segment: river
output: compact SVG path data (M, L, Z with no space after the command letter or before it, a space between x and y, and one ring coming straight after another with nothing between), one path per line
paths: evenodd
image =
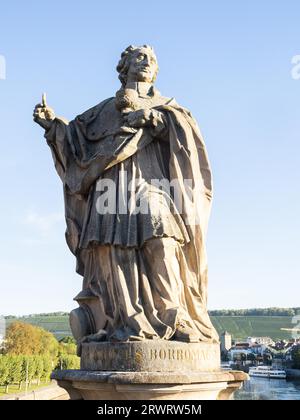
M300 400L300 381L289 380L279 379L272 379L252 377L249 381L245 381L242 388L235 392L234 399L237 400Z

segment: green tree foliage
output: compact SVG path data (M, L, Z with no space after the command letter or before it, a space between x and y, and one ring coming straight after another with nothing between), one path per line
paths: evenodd
M19 318L18 318L14 315L9 315L5 316L5 319L9 320L12 319L23 319L41 317L47 317L64 316L68 316L69 314L70 313L66 312L58 311L60 312L47 313L33 314L25 315Z
M80 358L74 355L69 355L65 354L59 356L58 361L56 367L56 369L79 369L80 367Z
M49 355L41 356L33 356L5 355L0 357L0 385L6 387L6 393L8 390L8 384L18 384L20 390L23 384L26 382L30 385L34 379L39 384L41 380L49 381L51 373L53 369L54 363Z
M300 307L290 308L285 308L271 307L269 308L264 308L242 309L212 310L208 312L212 316L291 316L297 315L300 311Z
M49 354L53 358L57 357L59 349L59 344L53 335L49 332L41 328L23 322L15 321L9 325L6 336L5 351L6 354L17 355L40 355Z
M39 353L37 354L47 354L52 358L54 359L58 355L59 349L59 344L55 337L54 338L53 334L39 327L40 342L41 348Z
M11 384L20 384L21 382L22 373L23 361L23 357L21 356L6 356L9 369L9 373L8 382Z
M28 359L27 377L27 379L29 383L30 385L35 376L36 368L36 358L33 356L28 356L27 361Z
M35 372L34 376L37 380L39 385L44 372L44 361L43 357L36 357L35 366Z
M27 323L16 321L9 325L6 336L4 351L4 355L0 355L0 385L5 386L8 392L8 384L19 384L19 390L25 382L30 385L34 380L39 384L41 380L49 381L53 368L57 365L58 355L64 355L68 359L63 361L63 366L77 366L75 359L76 345L70 340L66 340L66 343L59 343L51 333L39 327L33 326Z
M39 340L40 336L39 329L29 324L27 324L16 321L11 324L7 329L5 346L5 350L6 354L17 355L26 355L39 354L41 350L41 344Z
M296 369L300 369L300 346L298 346L292 351L292 355L293 367Z
M43 361L43 371L41 377L42 380L48 380L52 371L54 367L54 362L48 357L50 356L44 356L42 357Z
M8 392L9 379L10 373L9 368L9 364L6 356L0 356L0 385L6 387L6 392Z
M58 356L60 359L60 364L61 362L61 357L65 355L76 355L77 353L77 347L76 342L73 337L63 337L59 342L59 349Z
M59 340L59 343L68 344L75 344L76 346L76 341L73 337L69 336L66 336Z

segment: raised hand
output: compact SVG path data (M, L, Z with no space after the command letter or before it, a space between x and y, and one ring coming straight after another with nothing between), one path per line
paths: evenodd
M50 130L52 123L55 118L55 114L52 108L48 107L46 103L46 98L44 93L42 100L42 103L37 104L34 109L33 116L34 121L40 125L40 126L46 130Z

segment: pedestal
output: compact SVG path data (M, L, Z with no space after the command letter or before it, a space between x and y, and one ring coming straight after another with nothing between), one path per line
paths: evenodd
M89 371L110 371L133 372L156 372L203 371L210 372L220 370L220 349L218 343L187 343L175 341L157 340L145 340L133 342L121 342L113 343L109 342L91 343L83 343L81 347L81 369Z
M238 389L247 377L245 373L238 371L232 371L206 372L198 373L192 372L172 373L150 372L96 372L77 370L66 370L62 371L57 371L52 374L52 379L57 380L59 386L63 387L69 394L71 399L98 400L192 400L225 400L230 399L234 391Z
M98 400L163 400L167 399L178 400L205 400L230 399L234 391L240 387L242 383L248 377L245 373L238 371L221 371L220 362L219 345L207 343L187 343L158 340L147 340L147 341L123 343L83 343L81 351L81 370L65 370L53 372L52 379L57 380L59 385L67 390L71 399Z

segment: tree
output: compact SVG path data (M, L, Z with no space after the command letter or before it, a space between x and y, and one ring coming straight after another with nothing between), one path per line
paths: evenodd
M69 355L63 354L65 355L60 355L58 362L56 366L56 369L79 369L80 367L80 358L74 355Z
M35 371L35 379L36 377L38 381L38 385L40 385L40 381L42 376L43 376L44 369L44 365L43 358L42 356L36 356Z
M19 384L19 389L23 388L21 384L25 381L27 385L30 385L34 379L37 379L39 385L42 378L48 381L50 374L53 369L53 363L49 355L41 356L33 356L5 355L0 357L0 385L5 386L8 393L9 384ZM72 360L67 362L71 367L72 364Z
M28 365L27 380L29 385L31 385L31 383L34 378L35 373L36 369L35 357L33 356L29 356L28 359Z
M77 348L76 344L72 343L68 344L64 343L60 343L59 348L58 356L65 355L76 355L77 353Z
M298 346L292 351L292 355L293 367L296 369L300 369L300 346Z
M23 322L15 321L8 327L6 336L5 353L12 355L44 355L49 354L52 359L54 359L58 356L59 344L53 334L41 328Z
M40 350L38 354L44 355L49 354L53 360L55 358L58 356L59 347L59 343L58 342L52 333L41 328L37 328L40 336Z
M5 392L8 392L9 378L9 365L6 357L4 356L0 356L0 385L5 386L6 388Z
M63 338L59 340L59 343L71 344L75 344L76 346L76 341L73 337L69 336L67 336L63 337Z
M7 329L5 348L6 354L19 355L28 355L39 354L41 350L40 333L39 328L32 326L32 325L16 321L9 325Z
M300 312L300 307L290 308L283 308L271 307L269 308L262 308L240 309L217 310L209 310L209 314L213 316L293 316Z
M49 355L47 355L42 357L43 361L43 372L41 378L42 379L46 381L48 381L50 377L51 371L52 373L53 367L52 360L51 360Z
M19 384L20 386L21 381L22 371L22 367L23 363L22 356L4 356L6 357L9 370L8 380L9 384Z

